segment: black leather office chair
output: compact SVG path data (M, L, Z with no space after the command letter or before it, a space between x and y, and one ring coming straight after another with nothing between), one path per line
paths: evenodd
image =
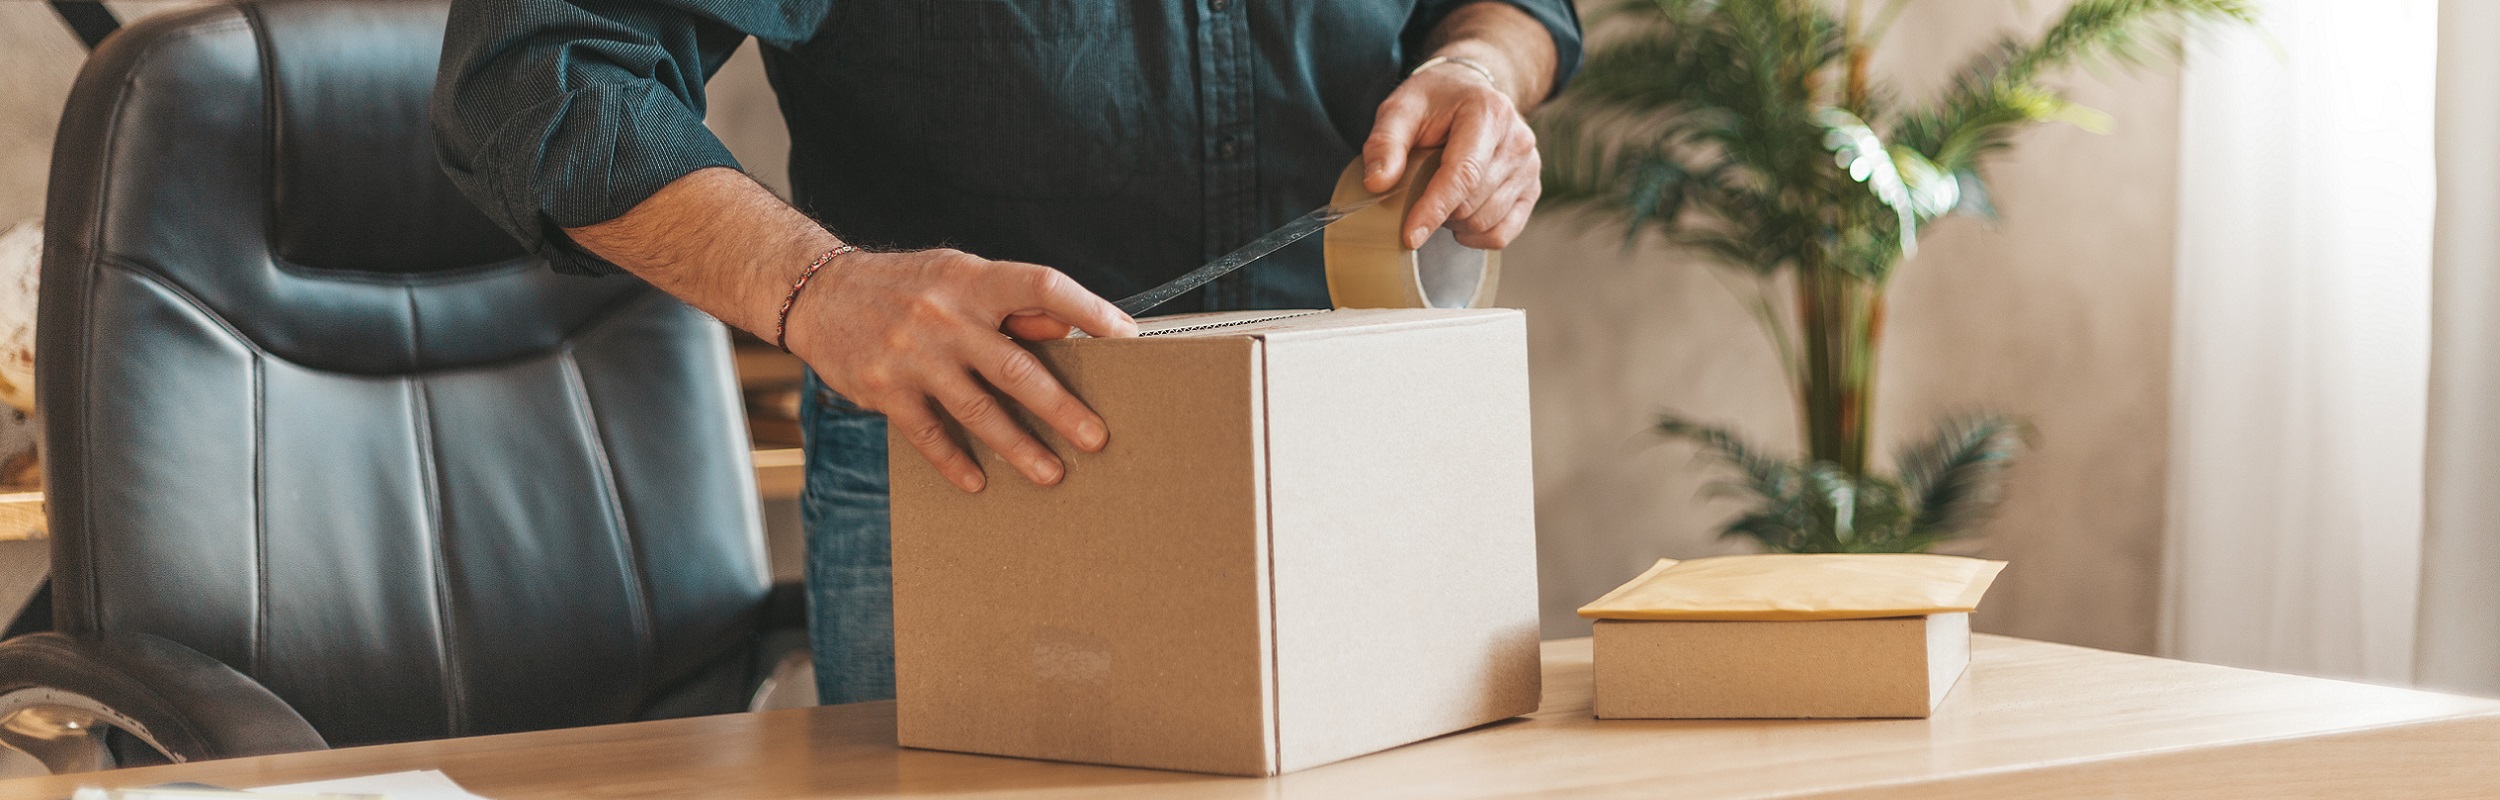
M794 596L770 591L753 477L725 332L719 324L631 279L556 276L478 214L437 169L426 117L446 9L440 2L325 0L208 7L149 18L98 49L76 82L55 148L42 270L39 355L57 630L0 643L0 741L61 771L744 710L774 654L797 645Z

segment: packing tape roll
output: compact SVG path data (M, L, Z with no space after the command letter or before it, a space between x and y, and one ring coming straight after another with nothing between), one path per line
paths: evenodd
M1475 249L1458 243L1448 228L1437 229L1421 249L1404 248L1401 227L1423 190L1440 166L1442 150L1432 147L1412 152L1403 176L1383 201L1332 224L1325 233L1325 267L1333 305L1338 308L1478 308L1492 305L1499 275L1499 252ZM1356 202L1373 195L1362 186L1362 161L1358 159L1345 170L1336 186L1331 203Z

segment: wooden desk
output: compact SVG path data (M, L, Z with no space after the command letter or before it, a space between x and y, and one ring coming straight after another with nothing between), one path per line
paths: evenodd
M2140 796L2215 798L2491 796L2500 792L2500 702L2239 670L1983 635L1970 673L1933 720L1737 722L1594 721L1589 714L1588 639L1547 642L1544 708L1530 717L1265 781L902 750L892 746L892 705L879 703L363 748L0 783L0 797L60 797L80 785L140 785L176 780L259 785L420 768L441 768L475 792L499 800L544 798L962 796L1005 793L1071 798L1478 797L1533 795L1707 798L2030 798Z

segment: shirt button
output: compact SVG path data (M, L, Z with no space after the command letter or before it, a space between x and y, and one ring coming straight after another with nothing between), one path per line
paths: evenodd
M1226 11L1231 4L1231 0L1209 0L1209 8L1214 11L1219 12Z
M1231 159L1237 157L1240 153L1241 148L1238 140L1232 137L1225 137L1218 142L1216 152L1219 159ZM1223 2L1223 0L1216 0L1216 2Z

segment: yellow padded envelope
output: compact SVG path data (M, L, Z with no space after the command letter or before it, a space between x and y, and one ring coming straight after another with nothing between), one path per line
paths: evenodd
M1625 620L1776 621L1855 619L1910 616L1973 611L2006 562L1965 557L1923 554L1774 554L1712 557L1682 561L1662 559L1643 574L1577 611L1584 618Z

